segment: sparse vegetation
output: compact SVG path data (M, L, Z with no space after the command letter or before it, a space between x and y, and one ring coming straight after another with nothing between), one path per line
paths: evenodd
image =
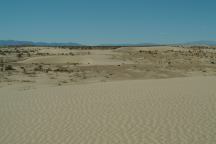
M4 49L0 49L0 56L4 57L7 61L0 60L0 70L2 74L6 73L10 75L14 75L15 73L24 77L29 77L34 78L41 74L48 77L51 81L59 80L60 85L65 84L61 80L61 76L68 77L68 83L72 83L81 81L85 81L91 79L91 78L97 81L106 81L118 79L125 79L150 78L162 78L179 76L183 76L190 72L199 72L203 74L208 75L211 70L215 72L216 54L216 52L207 51L210 49L203 49L199 47L188 48L184 48L179 47L179 49L162 50L156 49L151 50L150 48L144 49L146 48L135 50L129 50L122 48L119 50L112 51L115 53L108 53L103 55L110 56L108 62L111 60L115 62L107 65L99 64L100 65L95 64L94 60L91 55L96 55L95 52L92 54L90 50L95 48L93 47L81 47L80 50L73 51L65 47L63 51L60 50L54 51L50 48L44 50L39 48L35 49L18 48ZM51 58L59 60L58 57L59 55L60 61L65 58L71 60L64 63L50 63L41 59L45 58L52 62ZM27 62L32 59L36 59L36 62ZM78 62L80 57L84 59ZM127 61L132 62L128 65ZM60 48L52 48L56 50ZM96 49L100 49L98 46ZM100 57L104 52L101 54L100 52ZM85 57L87 59L85 62ZM39 61L37 57L40 59Z
M43 66L42 65L38 65L38 66L34 68L34 71L42 71L43 70Z
M5 70L15 70L12 65L7 65L5 68Z
M18 53L17 56L19 59L22 58L23 54L22 53Z

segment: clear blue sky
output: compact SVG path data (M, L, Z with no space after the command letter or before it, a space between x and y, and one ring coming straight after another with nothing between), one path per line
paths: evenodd
M216 0L0 0L0 40L6 40L10 39L17 40L44 41L51 42L79 42L84 44L129 43L152 42L167 43L191 41L202 40L216 40Z

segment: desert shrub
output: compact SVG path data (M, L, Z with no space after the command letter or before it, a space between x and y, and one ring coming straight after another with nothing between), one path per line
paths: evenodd
M71 51L69 54L69 55L73 56L74 55Z
M32 55L28 52L27 55L29 57Z
M59 67L53 71L58 72L69 72L71 71L67 68L63 67Z
M5 70L15 70L12 65L7 65L5 68Z
M75 66L79 65L79 63L71 63Z
M22 53L18 53L17 56L18 58L22 58L23 54Z
M6 55L6 53L5 52L0 50L0 55Z
M35 66L34 71L42 71L43 69L42 65L40 65L36 67Z
M45 71L47 74L50 70L51 71L53 70L51 68L49 68L45 69Z

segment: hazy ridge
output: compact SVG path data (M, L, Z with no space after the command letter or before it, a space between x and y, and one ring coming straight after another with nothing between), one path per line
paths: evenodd
M84 46L85 44L70 42L40 42L26 41L8 40L0 40L0 46L18 46L22 45L33 46ZM168 44L162 43L151 43L147 42L141 43L117 43L115 44L113 43L99 44L95 46L151 46L168 45L201 45L216 46L216 41L208 41L202 40L200 41L183 42L181 43L166 43Z

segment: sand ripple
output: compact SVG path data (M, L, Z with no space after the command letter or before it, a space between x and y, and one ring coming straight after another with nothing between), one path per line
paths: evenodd
M191 144L216 144L216 77L198 77L196 78L183 78L160 80L127 81L102 83L92 84L39 89L26 91L10 91L6 89L0 89L0 143L3 144L93 144Z

